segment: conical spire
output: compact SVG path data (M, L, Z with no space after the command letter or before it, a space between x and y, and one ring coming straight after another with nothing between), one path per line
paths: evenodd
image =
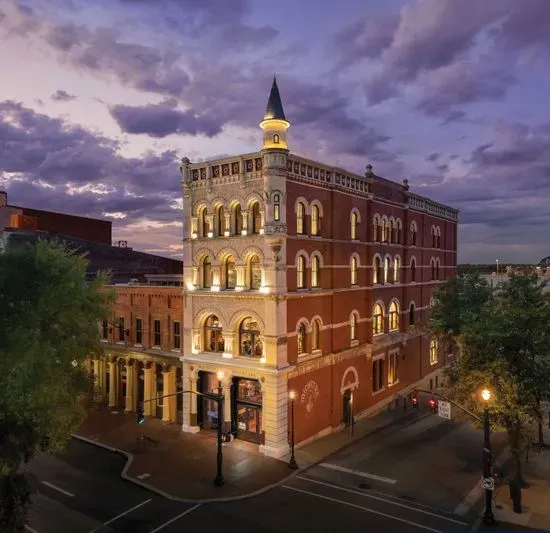
M279 90L277 84L276 77L274 76L273 82L267 105L265 114L264 116L264 120L277 119L286 121L285 113L284 112L280 95Z

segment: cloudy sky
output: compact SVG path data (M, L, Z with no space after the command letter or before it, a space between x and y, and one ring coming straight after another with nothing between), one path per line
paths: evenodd
M127 239L133 248L177 257L181 243L178 159L187 155L192 161L257 150L261 144L258 123L262 117L273 74L277 74L286 114L292 123L290 145L293 152L362 173L366 164L372 163L377 174L399 181L407 177L414 191L461 209L459 262L534 262L550 253L548 234L550 221L550 0L276 0L0 0L0 188L7 190L12 204L112 219L115 239Z

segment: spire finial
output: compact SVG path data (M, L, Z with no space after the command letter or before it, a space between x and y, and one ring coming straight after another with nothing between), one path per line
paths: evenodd
M286 120L279 91L275 73L274 75L273 82L268 101L265 114L264 116L264 120L275 119L282 120Z

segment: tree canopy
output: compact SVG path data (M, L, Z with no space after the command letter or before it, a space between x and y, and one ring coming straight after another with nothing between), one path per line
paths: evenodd
M84 364L87 355L101 353L98 323L108 317L114 294L104 289L106 278L103 274L90 282L85 281L87 260L59 243L40 241L34 245L26 245L17 249L9 249L0 256L0 528L5 533L23 530L29 496L29 488L21 469L38 450L48 453L59 451L65 447L73 430L85 417L85 408L82 399L92 392L91 378Z

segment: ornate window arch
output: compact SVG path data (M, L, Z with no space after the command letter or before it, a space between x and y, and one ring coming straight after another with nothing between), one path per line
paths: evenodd
M411 301L409 305L409 316L408 318L409 326L413 326L415 323L415 306L416 308L414 301Z
M436 229L436 248L441 248L441 230L440 226L437 226Z
M237 277L235 263L235 257L232 255L226 255L222 262L223 268L222 270L223 274L223 285L224 289L229 290L235 290L237 282Z
M295 205L296 225L296 234L303 235L307 233L306 229L306 217L309 213L309 205L305 198L301 197L296 199Z
M353 285L358 285L359 281L358 277L359 265L359 257L357 253L353 253L350 259L350 284Z
M400 326L400 311L399 302L395 299L393 299L390 304L389 309L389 331L395 331L399 330Z
M248 210L250 214L250 229L252 234L260 234L262 229L263 229L260 202L254 199L250 204Z
M318 200L313 200L310 205L311 217L311 236L319 236L321 233L321 219L323 216L323 208L321 202Z
M430 354L429 352L430 360L430 365L434 365L438 363L438 342L436 338L432 338L430 342Z
M376 242L380 240L379 230L380 222L380 216L376 213L373 218L372 235L372 242Z
M322 323L321 318L317 316L312 319L311 324L311 346L312 352L317 350L321 350L321 335Z
M387 254L384 259L383 268L383 283L389 283L390 281L391 265L391 257Z
M380 241L383 242L388 242L388 235L389 223L388 219L386 215L383 215L380 220Z
M431 278L432 281L437 279L436 276L437 275L436 262L434 258L432 257L430 260Z
M307 273L306 271L308 262L307 259L307 255L303 252L299 252L296 257L296 264L297 286L298 289L303 289L307 287L307 281L306 277Z
M373 258L373 284L377 284L382 283L383 276L382 265L382 259L380 255L379 254L375 254Z
M275 193L273 196L273 217L276 222L280 221L281 217L281 197L280 193Z
M380 302L376 302L373 308L373 313L372 317L373 321L373 334L378 335L384 333L384 305Z
M440 260L438 257L435 261L435 278L436 280L440 280Z
M350 341L354 341L358 340L358 329L359 315L358 311L354 310L353 310L350 315Z
M311 254L311 286L315 288L320 287L321 283L321 278L322 256L320 252L316 251Z
M402 222L400 218L396 218L396 243L401 244L403 243L403 226Z
M357 208L353 208L350 213L350 236L352 240L359 240L359 226L361 219L360 214Z
M237 236L242 234L243 230L243 216L241 204L238 202L234 202L232 206L231 211L233 221L233 225L234 233Z
M401 260L399 255L394 256L393 267L393 279L394 283L399 283L401 279Z
M201 259L200 267L201 265L201 288L209 288L212 286L213 278L212 263L210 257L207 255Z
M261 358L263 355L263 343L261 339L261 333L259 324L257 320L250 316L243 319L239 322L238 334L239 336L239 355L249 357Z
M203 327L203 352L223 353L225 350L225 342L223 336L223 331L217 315L211 314L205 319Z
M308 324L306 320L303 319L298 322L297 328L297 348L298 356L300 356L308 353L307 334L308 336Z
M224 236L226 230L225 211L223 204L221 204L216 207L217 236Z
M416 258L413 256L410 261L410 274L411 282L416 282Z
M251 290L259 290L261 286L262 282L262 271L260 258L258 254L254 253L249 256L247 260L248 277L248 285Z
M387 239L389 243L394 243L395 234L396 228L395 220L392 215L391 217L390 215L388 223Z
M416 221L413 220L410 225L410 245L412 246L416 246L417 244L417 239L418 229Z

